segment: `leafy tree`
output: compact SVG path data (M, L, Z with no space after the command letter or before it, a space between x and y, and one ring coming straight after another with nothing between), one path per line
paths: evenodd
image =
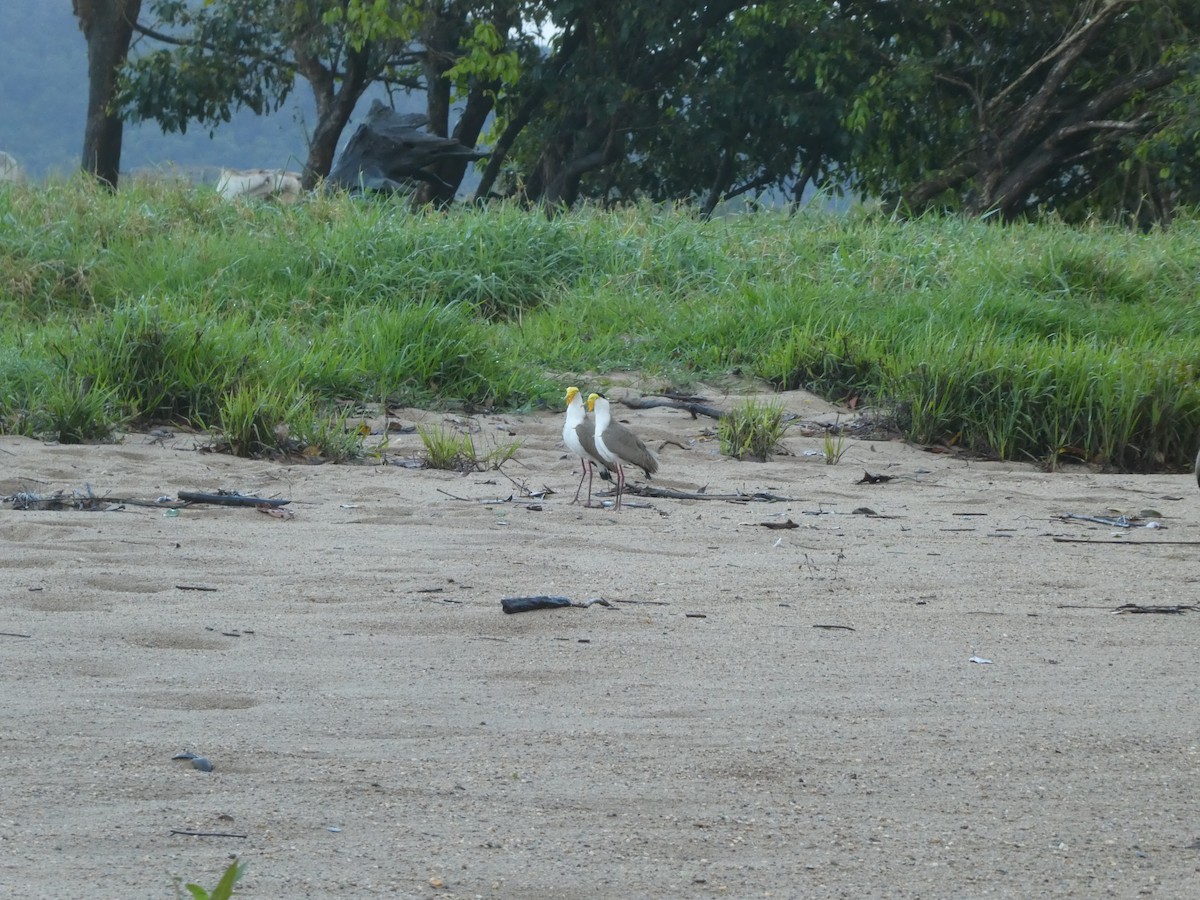
M393 42L373 40L371 27L361 19L346 16L350 3L329 4L307 0L280 3L275 0L230 0L200 4L169 0L151 0L150 8L158 23L153 28L142 26L139 31L162 46L131 59L124 73L121 97L125 114L134 120L155 119L165 131L185 131L193 120L211 128L229 120L235 108L246 107L259 114L276 110L286 101L299 75L309 83L316 103L316 118L303 174L307 187L329 171L338 139L365 88L380 76L399 49Z
M1200 7L1190 0L1070 0L1033 5L1002 0L983 7L967 0L944 0L929 4L850 1L830 7L826 63L840 51L874 62L869 74L854 66L844 73L826 65L833 93L854 97L845 122L860 142L853 169L857 186L916 211L944 205L975 215L997 213L1007 220L1036 208L1053 209L1069 217L1138 206L1140 188L1127 175L1136 168L1149 178L1141 187L1154 192L1163 181L1189 173L1194 186L1197 171L1194 139L1189 159L1181 136L1200 130L1195 102L1200 42ZM1162 171L1148 171L1149 160L1159 160ZM1163 159L1166 148L1176 152L1172 160Z
M1006 0L981 5L971 0L758 0L655 0L335 0L150 0L163 28L142 28L161 48L138 57L128 68L122 99L127 113L182 131L192 120L215 126L241 105L261 112L279 107L299 76L310 84L319 110L304 176L309 184L328 172L338 139L361 93L372 81L426 93L431 131L449 137L453 103L463 104L452 136L474 147L490 114L496 113L494 144L476 196L500 192L557 210L586 197L608 200L638 197L697 201L706 214L722 199L773 186L799 193L810 182L846 184L916 212L933 207L1011 218L1045 208L1069 217L1136 209L1142 218L1163 218L1175 204L1200 200L1200 7L1194 0L1055 0L1035 6ZM464 161L442 164L419 199L449 203L463 176ZM550 39L536 40L544 24Z
M184 0L151 0L151 8L160 23L138 30L161 47L135 57L126 68L121 97L126 114L135 119L154 119L166 130L184 131L193 120L214 129L241 106L261 114L281 107L300 77L308 83L316 102L316 117L304 170L304 183L310 187L329 172L340 137L366 87L379 81L402 90L428 89L431 125L436 133L446 136L451 82L460 84L467 93L467 106L455 136L472 147L490 110L496 87L494 83L506 60L504 42L496 36L513 20L519 21L521 4L377 0L229 0L199 4ZM450 176L442 192L452 197L466 165L442 174Z
M545 6L559 33L542 59L529 67L511 89L499 112L504 124L478 191L484 195L493 187L506 161L524 170L518 192L528 201L544 203L550 210L570 206L578 199L585 176L607 169L630 154L630 136L659 122L665 90L681 78L704 44L729 26L730 14L750 4L742 0L715 0L707 3L661 0L653 4L627 0L599 4L583 0L557 0Z
M87 43L88 65L88 107L82 154L82 168L114 190L118 183L123 134L123 121L114 108L118 71L125 60L132 40L133 27L140 12L141 0L73 0L73 9Z
M685 64L681 78L662 94L659 122L631 135L631 154L619 167L628 171L627 188L659 197L698 201L702 215L710 215L719 202L772 187L790 192L797 203L808 185L835 178L848 161L849 145L841 122L842 102L820 90L813 76L804 74L797 62L822 49L814 45L821 5L779 1L749 6L728 17L727 26L705 42L696 57Z

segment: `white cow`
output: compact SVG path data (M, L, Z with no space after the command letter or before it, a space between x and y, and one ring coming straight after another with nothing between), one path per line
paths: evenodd
M25 180L25 175L16 159L11 155L4 151L0 151L0 182L21 182Z
M287 203L295 202L302 196L301 173L275 169L259 169L239 170L222 168L217 185L217 192L228 201L238 198L263 199L274 199Z

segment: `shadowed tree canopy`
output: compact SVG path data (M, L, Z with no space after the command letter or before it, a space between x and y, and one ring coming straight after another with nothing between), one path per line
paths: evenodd
M1095 0L1031 4L1013 2L979 3L948 0L930 4L849 1L832 9L823 28L833 34L827 47L851 49L859 63L845 68L830 52L814 59L836 94L852 99L845 123L858 142L853 172L856 185L914 212L945 206L974 215L998 214L1006 220L1034 210L1053 210L1066 218L1124 213L1161 221L1177 203L1196 203L1200 157L1200 4L1170 0Z
M750 5L742 0L722 0L701 4L667 0L650 4L629 0L600 4L578 0L562 0L546 5L558 33L547 53L524 70L498 112L504 125L479 189L482 195L493 189L506 162L513 174L509 191L553 209L572 206L583 192L594 195L602 191L584 189L584 180L630 158L633 134L663 126L665 93L681 82L706 45L727 31L733 12Z
M489 156L476 197L512 197L557 211L585 198L611 202L641 198L694 202L707 214L722 200L775 187L798 195L813 182L875 196L916 214L931 207L1008 218L1049 210L1070 220L1096 214L1162 222L1177 205L1200 202L1200 5L1193 0L1052 0L1046 3L892 0L715 0L711 2L595 0L417 0L229 0L219 3L150 0L159 25L139 28L147 42L126 70L121 97L125 114L181 130L194 120L215 127L240 105L262 112L279 106L299 77L309 82L319 109L304 175L309 185L329 172L338 139L368 83L425 92L430 132L475 148L492 113ZM432 163L419 199L449 203L470 159L465 155Z

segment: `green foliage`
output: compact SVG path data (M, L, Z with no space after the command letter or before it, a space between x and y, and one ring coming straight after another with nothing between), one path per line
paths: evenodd
M353 458L362 453L361 439L340 409L386 402L456 410L558 408L564 377L627 370L686 384L719 373L753 374L784 390L802 387L884 409L916 440L953 440L979 453L1056 464L1067 457L1134 471L1190 466L1200 428L1200 319L1195 315L1200 226L1194 218L1152 233L1051 223L994 227L954 217L898 222L867 214L732 217L709 220L645 205L604 214L588 209L553 219L510 207L416 214L382 204L323 198L285 209L219 205L209 194L156 186L103 194L84 183L0 191L0 215L8 225L0 276L0 331L0 429L72 441L102 439L126 426L169 420L211 427L237 452ZM486 303L469 286L487 272L497 275Z
M32 416L30 431L48 439L70 444L107 439L122 423L113 390L98 386L90 380L63 373L55 376L49 383L35 387L33 398L36 407Z
M440 426L434 428L418 425L418 433L425 450L427 464L430 468L463 472L479 471L489 468L497 468L516 456L522 442L510 442L502 445L498 444L482 455L478 452L470 432L459 432Z
M303 402L303 398L289 398L279 391L246 386L233 390L220 401L215 427L220 436L222 445L236 456L261 456L285 449L289 433L287 422L294 409Z
M478 464L473 441L469 433L459 433L442 427L432 428L418 425L418 433L425 449L427 463L430 468L463 472L477 470Z
M0 433L32 435L36 426L33 411L42 405L38 396L41 389L54 377L55 369L47 360L38 358L15 347L0 346Z
M737 459L749 459L764 462L777 452L786 429L783 419L783 405L778 402L762 402L750 399L728 411L719 421L718 430L721 452Z
M445 74L460 96L466 94L475 81L495 85L491 92L515 85L521 76L520 57L516 49L508 46L505 38L493 22L479 19L474 24L469 37L463 44L463 54Z
M843 100L843 120L856 145L848 174L856 186L912 212L946 208L1009 219L1050 210L1069 220L1127 215L1142 223L1169 219L1177 204L1194 205L1200 198L1196 155L1175 153L1181 134L1195 132L1200 114L1194 99L1199 53L1200 7L1183 1L1148 5L1129 0L1093 4L1068 0L1031 6L1011 0L989 4L986 14L971 0L933 4L873 4L865 16L857 5L833 5L816 31L825 36L803 63L821 71L824 88Z
M823 439L823 457L826 465L836 465L840 462L847 450L844 432L836 423L833 427L827 427Z
M287 421L288 437L293 447L305 456L329 462L348 462L360 459L365 454L364 441L365 433L360 427L352 426L346 413L330 413L315 402L294 404Z
M229 900L236 891L236 883L243 877L245 870L245 864L235 860L226 870L216 886L210 892L196 883L189 883L184 886L194 900Z

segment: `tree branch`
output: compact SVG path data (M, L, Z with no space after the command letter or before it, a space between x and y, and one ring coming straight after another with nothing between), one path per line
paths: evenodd
M576 22L576 27L565 33L546 76L535 84L512 116L491 150L491 154L473 198L477 202L488 195L512 146L519 135L530 122L534 114L544 102L549 92L545 77L557 78L565 68L570 59L582 43L582 29Z
M1048 97L1061 83L1066 71L1098 36L1110 21L1139 0L1109 0L1093 18L1077 24L1076 30L1069 34L1058 44L1046 52L992 99L988 104L988 113L993 113L1008 97L1045 65L1058 57L1069 54L1068 65L1063 69L1061 60L1054 65L1058 72L1052 72L1035 96Z

